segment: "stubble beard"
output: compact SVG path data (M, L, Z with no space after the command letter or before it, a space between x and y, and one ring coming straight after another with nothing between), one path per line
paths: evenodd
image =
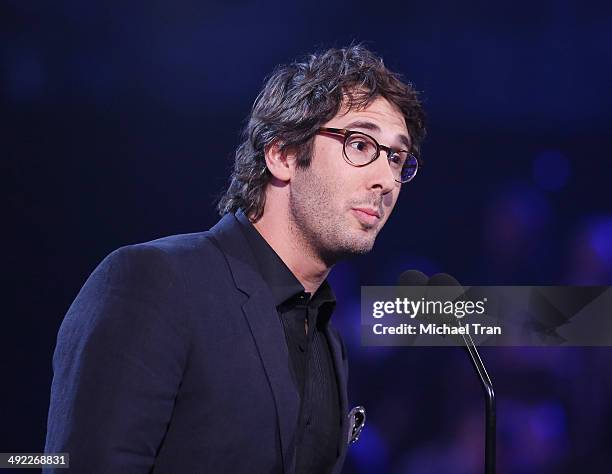
M323 177L315 175L311 168L298 170L292 181L289 196L289 220L290 230L300 251L312 257L320 259L329 266L333 265L339 261L353 256L366 254L371 251L378 230L371 227L360 224L361 230L352 221L350 207L337 209L334 205L338 198L334 190L334 185ZM351 206L347 203L342 205Z

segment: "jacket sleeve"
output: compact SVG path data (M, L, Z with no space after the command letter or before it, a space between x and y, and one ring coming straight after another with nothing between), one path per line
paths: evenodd
M53 378L48 419L45 453L69 452L71 473L148 473L152 469L157 451L162 443L171 419L176 396L186 362L189 344L185 310L181 307L184 287L180 274L174 270L169 255L154 246L145 244L121 248L108 256L91 275L69 309L59 330L53 360Z

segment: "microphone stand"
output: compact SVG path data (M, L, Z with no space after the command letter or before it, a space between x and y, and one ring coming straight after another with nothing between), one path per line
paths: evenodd
M481 359L471 335L466 330L466 334L461 333L464 344L464 348L468 353L473 366L481 382L485 397L485 474L495 474L496 456L496 411L495 394L491 380ZM428 279L426 275L419 271L415 270L408 270L401 274L398 281L398 285L403 286L441 286L458 287L462 288L460 283L453 277L447 274L437 274Z
M462 334L466 349L469 355L474 368L481 381L485 397L485 474L495 474L496 450L496 410L495 395L491 380L481 359L474 343L469 333L467 334Z

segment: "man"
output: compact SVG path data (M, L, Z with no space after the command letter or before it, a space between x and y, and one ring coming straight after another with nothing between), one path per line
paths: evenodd
M413 178L418 168L417 152L424 133L422 110L415 91L387 70L380 59L359 45L310 56L307 61L277 68L256 100L241 144L237 150L231 184L218 205L222 218L210 231L169 237L119 249L108 256L94 271L71 306L60 329L55 353L46 452L69 452L72 472L97 473L340 473L347 447L347 358L340 337L329 322L336 300L325 278L337 260L368 252L396 203L402 184Z

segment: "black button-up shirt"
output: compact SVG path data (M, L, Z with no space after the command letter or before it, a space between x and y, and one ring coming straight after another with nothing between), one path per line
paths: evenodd
M299 420L296 436L296 474L326 474L331 472L336 462L340 448L339 443L341 421L339 395L332 355L325 332L326 328L335 306L335 296L327 281L323 282L313 296L305 292L304 288L282 260L259 233L252 224L241 223L258 265L261 274L271 291L285 333L293 379L301 399Z

